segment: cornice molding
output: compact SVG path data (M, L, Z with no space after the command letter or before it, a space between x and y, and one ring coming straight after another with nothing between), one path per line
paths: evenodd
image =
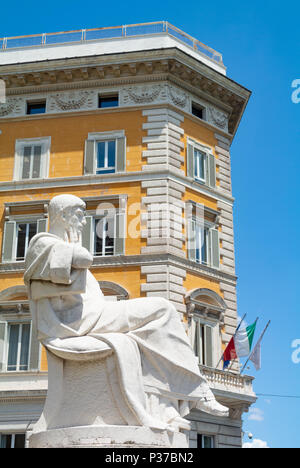
M168 171L142 171L95 175L85 175L68 177L41 179L38 183L34 178L29 181L18 181L0 182L0 192L37 190L49 188L65 188L92 185L104 185L116 183L133 182L137 183L148 180L166 179L175 181L186 187L199 193L207 196L214 200L221 201L232 206L235 199L229 195L222 193L218 190L198 183L192 179L174 172L170 167Z
M196 89L199 94L205 94L205 99L212 100L220 106L232 109L229 124L229 132L233 134L242 115L245 106L250 96L250 92L230 79L175 48L162 51L146 51L142 54L138 53L116 54L117 55L61 60L55 60L48 63L22 64L22 74L18 65L0 67L0 77L5 80L8 96L22 93L52 91L71 89L80 89L98 86L116 86L122 84L131 84L139 82L159 81L168 79L172 76L182 81L181 86L191 86Z
M94 257L94 261L91 269L98 269L110 267L131 266L141 266L159 264L165 265L167 264L178 267L192 273L218 281L224 281L235 286L237 280L236 276L191 261L183 257L177 256L173 254L165 253L167 254L153 254L131 255L112 256L102 257ZM25 269L25 262L16 262L10 263L0 264L0 274L17 273L23 273Z

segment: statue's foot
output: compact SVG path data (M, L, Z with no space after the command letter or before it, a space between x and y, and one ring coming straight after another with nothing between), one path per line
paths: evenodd
M214 399L210 400L200 401L198 401L196 408L202 411L216 416L227 417L229 416L229 409L219 403Z
M173 432L178 432L181 430L191 430L191 423L187 420L179 416L177 416L169 422L168 426L168 430L172 431Z

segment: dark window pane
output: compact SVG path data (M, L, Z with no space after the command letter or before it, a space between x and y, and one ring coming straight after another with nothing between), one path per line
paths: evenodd
M197 434L197 447L200 448L213 448L213 437L200 434Z
M29 229L28 242L26 246L27 248L28 246L30 241L37 232L37 223L30 223L29 225Z
M95 172L98 174L106 174L115 173L115 169L100 169Z
M7 365L7 369L10 371L14 371L17 369L16 364L17 366L18 345L19 329L19 325L10 325L9 341L8 360Z
M12 438L11 434L4 434L2 435L1 436L1 448L11 448L11 442Z
M113 96L99 96L99 108L116 107L119 105L118 96L119 95L115 95Z
M203 119L204 113L204 109L202 107L195 104L192 104L192 114L201 119Z
M212 437L208 436L203 436L203 448L213 448L212 441Z
M113 141L109 141L107 142L108 148L108 167L113 168L115 167L116 146L116 142L115 140Z
M27 103L27 114L29 115L38 114L42 114L46 112L46 101L41 101L43 102L33 103Z
M23 324L22 327L21 348L20 363L19 370L25 371L28 370L29 347L30 331L30 325L28 324Z
M97 167L98 169L106 167L105 166L105 142L100 142L99 144L98 142L98 146L97 163Z
M15 441L14 448L25 448L25 434L15 434Z
M18 224L17 227L17 248L16 259L19 260L24 260L25 255L26 237L27 224Z
M203 231L203 236L202 251L201 256L202 254L202 263L206 263L208 262L207 253L207 231L205 228Z

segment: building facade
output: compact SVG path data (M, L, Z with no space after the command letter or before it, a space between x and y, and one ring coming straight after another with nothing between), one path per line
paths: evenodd
M2 447L19 447L26 444L26 438L42 411L47 389L47 356L33 334L27 294L23 281L25 251L32 236L47 229L49 202L54 195L71 193L85 200L87 222L82 241L95 257L92 270L108 300L125 300L129 298L162 296L174 303L199 360L199 366L207 378L218 401L230 408L230 418L221 419L194 410L190 415L193 427L190 436L190 447L242 447L242 415L256 399L252 387L252 377L240 375L238 363L223 372L220 358L237 325L236 281L231 180L230 146L250 95L248 90L227 77L221 54L165 22L147 24L15 38L0 39L0 79L5 83L6 99L0 106L0 388L0 443Z

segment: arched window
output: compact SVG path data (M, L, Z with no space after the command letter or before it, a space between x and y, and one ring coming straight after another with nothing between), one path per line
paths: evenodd
M199 288L189 292L186 296L186 301L189 320L189 334L194 351L199 360L199 364L209 367L215 367L221 355L221 342L220 329L224 323L224 313L227 306L223 299L214 291L204 288Z
M99 281L99 285L107 301L108 300L115 301L126 300L129 298L129 294L127 290L118 284L113 282L105 281Z

